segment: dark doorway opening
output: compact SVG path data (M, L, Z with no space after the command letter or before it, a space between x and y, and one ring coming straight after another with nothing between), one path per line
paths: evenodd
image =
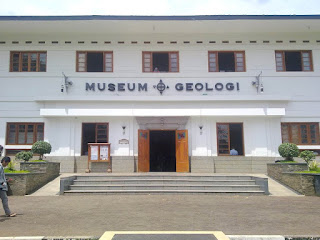
M168 72L169 70L169 54L167 53L153 53L153 60L152 58L153 64L153 71L158 72L156 71L163 72Z
M231 72L235 72L235 64L234 53L232 52L222 52L218 53L219 71Z
M175 131L150 131L150 172L176 172L176 156L175 135Z
M103 72L103 53L97 52L98 53L94 52L95 53L87 53L87 72Z
M229 125L230 139L230 146L231 150L233 148L237 150L238 151L238 155L243 155L243 133L242 124L231 124Z

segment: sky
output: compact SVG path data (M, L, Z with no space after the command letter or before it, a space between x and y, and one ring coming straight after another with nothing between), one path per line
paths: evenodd
M16 0L12 1L4 0L0 0L0 15L11 15L15 16L20 15L31 15L35 16L40 15L238 15L263 15L290 15L294 14L299 15L320 14L320 0Z

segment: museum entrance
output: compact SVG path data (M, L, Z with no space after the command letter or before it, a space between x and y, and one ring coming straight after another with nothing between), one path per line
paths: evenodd
M176 172L176 160L175 131L150 131L150 172Z
M188 130L143 130L139 129L138 132L138 172L189 172L188 140Z

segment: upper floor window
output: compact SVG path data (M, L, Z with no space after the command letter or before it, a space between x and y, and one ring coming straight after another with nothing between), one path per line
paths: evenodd
M276 70L279 71L313 71L312 60L312 52L310 51L277 51L275 52L276 62Z
M13 72L46 72L47 53L45 52L11 52L10 67L10 71Z
M281 125L282 141L284 143L294 143L298 145L318 145L320 144L319 133L319 124L317 123L282 123Z
M113 72L113 52L107 51L109 52L94 52L88 51L82 52L84 51L78 52L77 53L77 72Z
M44 138L44 123L7 123L7 136L6 143L9 145L31 145L37 141L45 139Z
M144 52L142 53L143 59L143 72L179 72L179 53L177 52Z
M220 52L216 51L209 51L208 56L209 68L209 72L244 72L245 70L245 52L243 51L233 51L235 52L224 51Z

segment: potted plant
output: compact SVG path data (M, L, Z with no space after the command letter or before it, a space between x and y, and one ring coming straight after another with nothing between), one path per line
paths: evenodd
M298 157L299 155L299 150L296 144L292 143L283 143L278 147L278 151L281 157L285 158L285 161L288 162L294 162L293 156L294 157Z
M15 155L15 156L16 159L21 160L25 160L23 161L27 162L33 157L33 153L29 151L22 151L18 153Z
M43 160L43 155L45 154L49 154L51 152L51 148L52 148L50 143L43 141L38 141L34 143L32 147L32 152L35 153L39 154L40 156L39 155L39 160Z

